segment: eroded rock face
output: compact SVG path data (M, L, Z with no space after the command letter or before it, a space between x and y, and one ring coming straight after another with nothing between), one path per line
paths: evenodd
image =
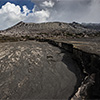
M95 99L99 100L100 98L100 84L99 86L100 82L100 51L99 53L100 49L99 44L100 40L99 38L95 38L91 39L92 38L88 39L90 38L87 39L83 39L79 40L81 39L76 39L76 41L69 40L63 41L59 41L55 40L57 41L50 40L49 43L58 47L62 48L67 51L71 52L73 54L73 58L77 63L80 66L78 66L81 70L81 71L84 75L85 76L81 84L78 89L74 95L71 99L72 100L88 100L88 99L90 100ZM70 43L72 44L69 44Z
M71 54L62 50L47 43L43 43L32 41L28 41L26 42L17 42L1 43L0 46L0 100L25 100L30 99L28 100L39 99L66 99L70 98L78 86L80 82L81 76L80 70L79 70L77 65L72 59Z

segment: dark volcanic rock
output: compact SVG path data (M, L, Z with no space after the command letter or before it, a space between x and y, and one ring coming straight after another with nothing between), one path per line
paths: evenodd
M15 42L1 43L0 46L0 100L31 100L38 99L36 100L43 99L64 99L68 100L68 98L70 98L75 91L77 89L80 82L81 76L80 70L79 70L77 65L72 59L72 58L71 54L49 44L44 42L40 43L41 42L30 41L26 41L28 42Z

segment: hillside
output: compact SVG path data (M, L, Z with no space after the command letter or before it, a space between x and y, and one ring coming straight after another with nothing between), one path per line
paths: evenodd
M0 31L0 100L22 100L33 99L31 100L37 99L37 100L41 99L45 99L74 100L100 99L100 64L100 32L96 30L87 28L84 26L80 24L75 22L71 23L67 23L53 22L37 24L33 23L27 23L21 22L8 29Z
M74 22L72 23L53 22L43 23L38 24L34 23L27 23L21 22L12 27L2 31L0 31L0 34L8 36L20 37L23 36L29 36L35 38L39 37L40 38L60 38L58 37L62 38L73 37L75 38L76 37L82 37L95 36L100 35L100 34L98 34L99 32L95 30L85 28L85 27L80 24Z

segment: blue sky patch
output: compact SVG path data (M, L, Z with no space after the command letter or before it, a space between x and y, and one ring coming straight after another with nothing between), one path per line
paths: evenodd
M34 4L35 3L31 2L31 0L0 0L0 8L8 2L12 3L16 5L19 5L21 7L21 11L23 11L22 8L22 6L26 5L29 10L32 10L34 6Z

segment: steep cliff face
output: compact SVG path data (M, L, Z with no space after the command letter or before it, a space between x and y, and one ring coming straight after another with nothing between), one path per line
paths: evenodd
M72 55L63 49L61 49L57 47L55 47L45 42L27 41L25 42L13 42L1 43L0 46L0 100L21 100L46 99L69 99L77 89L81 83L82 75L80 70L78 67L77 63L72 59Z
M50 40L49 43L56 46L64 49L65 50L71 52L73 56L73 61L74 59L77 63L78 65L78 69L79 67L81 71L85 76L80 86L77 91L71 99L72 100L80 100L95 99L100 99L100 85L99 87L100 81L100 54L99 49L100 51L99 45L100 41L98 41L98 38L94 43L93 45L92 43L94 39L92 41L92 38L89 44L89 42L89 38L87 41L88 41L88 42L85 41L85 44L84 41L80 40L79 42L79 40L75 41L66 41L60 42L62 41L56 41ZM85 47L87 47L86 43L88 43L88 48ZM92 46L92 51L91 49Z

